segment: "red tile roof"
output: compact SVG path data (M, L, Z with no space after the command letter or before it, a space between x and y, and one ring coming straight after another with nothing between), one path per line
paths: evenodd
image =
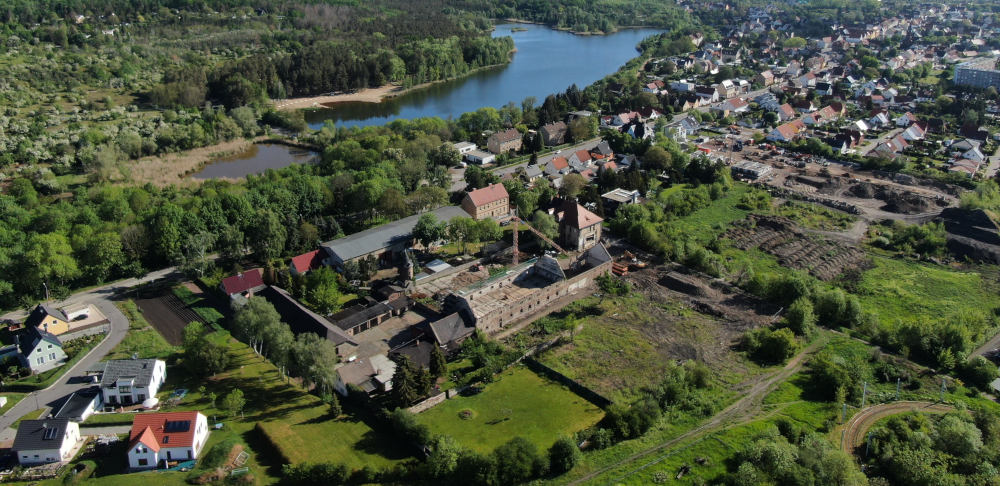
M130 434L130 448L140 441L152 449L157 450L167 443L169 447L189 447L193 445L195 437L195 431L199 412L193 411L179 412L135 414ZM168 427L168 424L178 423L173 427ZM182 423L187 421L186 428Z
M510 197L502 184L491 184L491 185L468 192L468 196L474 205L477 207L503 199Z
M256 268L233 276L228 277L222 280L222 286L227 295L231 295L244 292L255 287L263 286L262 272L260 268Z
M552 166L557 170L561 170L568 167L568 160L564 157L560 156L558 157L554 157L551 161Z
M323 255L319 250L316 250L293 257L291 263L296 272L303 273L316 269L322 266Z
M591 160L592 160L592 158L588 150L579 150L574 153L575 154L580 162L585 163Z

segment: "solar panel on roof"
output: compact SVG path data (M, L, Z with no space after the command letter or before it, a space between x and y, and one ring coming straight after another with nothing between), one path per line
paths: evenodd
M56 428L45 428L43 439L49 440L54 439L55 439L58 434L59 430Z
M173 432L187 432L190 428L190 421L184 420L186 421L167 421L164 427L164 431L168 433Z

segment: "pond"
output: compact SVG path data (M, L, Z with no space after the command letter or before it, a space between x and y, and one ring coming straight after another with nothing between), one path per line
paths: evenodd
M262 143L253 144L243 152L221 158L207 165L192 177L199 179L228 178L241 178L251 174L259 174L264 172L268 169L277 169L289 166L293 164L314 163L318 158L316 152L281 144Z
M306 118L312 128L319 128L327 119L332 120L339 126L363 126L384 124L398 118L409 119L424 117L450 118L488 106L498 108L511 101L519 104L527 96L535 96L538 107L546 96L565 91L572 83L582 88L612 73L638 54L636 47L641 40L660 31L653 29L625 29L611 35L576 35L539 25L523 24L502 24L496 26L493 36L512 36L517 50L509 64L483 70L462 78L434 84L379 103L350 102L338 103L335 107L307 111Z

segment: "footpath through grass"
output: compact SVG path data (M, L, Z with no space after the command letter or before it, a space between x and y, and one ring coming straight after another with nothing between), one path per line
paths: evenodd
M574 433L597 423L605 415L600 408L577 395L564 386L545 379L523 366L516 366L500 374L494 383L486 385L484 390L472 396L458 396L416 416L418 421L427 425L432 433L451 436L461 445L481 453L488 453L498 446L517 436L524 437L542 450L548 449L557 438Z

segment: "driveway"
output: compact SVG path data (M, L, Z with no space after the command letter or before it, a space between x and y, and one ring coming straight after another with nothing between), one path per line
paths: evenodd
M125 315L115 306L113 301L130 288L145 283L161 279L180 275L176 268L172 267L150 273L139 279L128 279L116 282L75 294L63 301L54 303L58 307L81 303L89 303L99 309L110 321L110 331L101 342L49 387L29 394L0 417L0 442L12 440L16 431L9 427L19 418L41 408L50 408L61 399L76 391L90 387L91 383L69 383L71 378L79 376L102 360L108 353L122 341L129 328L129 322ZM8 313L0 317L7 319L23 319L28 313L22 310Z

